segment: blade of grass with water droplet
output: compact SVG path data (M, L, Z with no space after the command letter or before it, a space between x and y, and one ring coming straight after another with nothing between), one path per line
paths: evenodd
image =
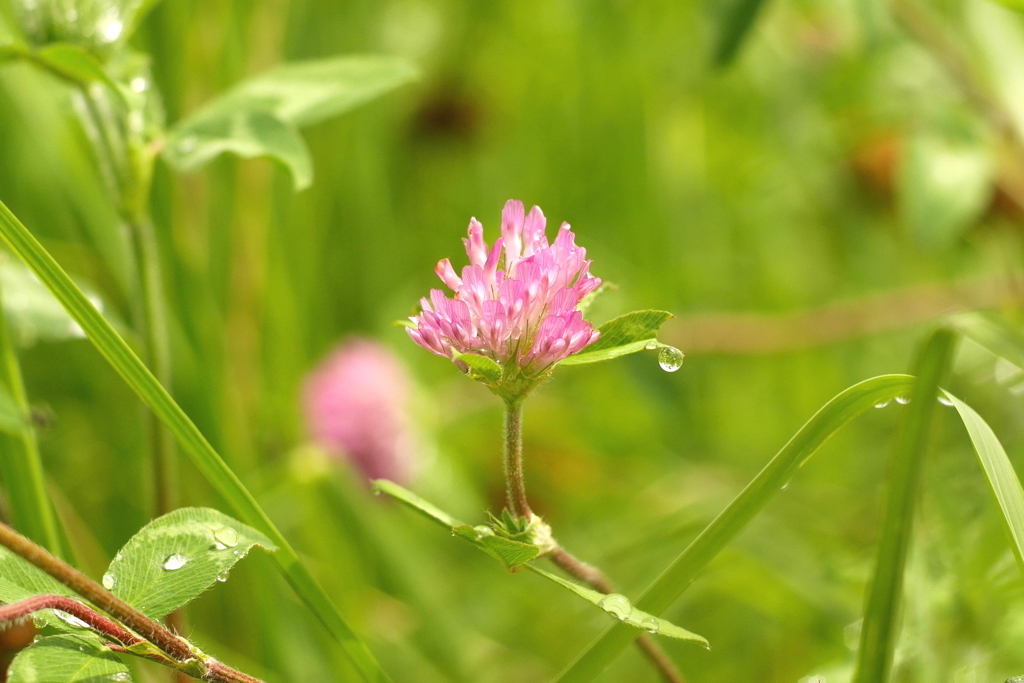
M1011 548L1017 560L1022 572L1024 572L1024 489L1004 449L992 429L977 412L960 400L947 392L942 392L957 410L968 432L994 496L999 506L1011 543Z
M704 529L701 533L643 594L637 601L637 607L654 615L662 613L683 593L708 563L731 541L739 534L789 480L798 467L816 452L818 448L845 424L876 405L908 393L914 385L914 378L907 375L885 375L863 381L843 391L824 406L810 419L716 519ZM636 631L619 623L609 628L566 668L556 680L560 683L580 683L594 679L637 637Z
M45 249L0 200L0 237L53 293L103 356L168 428L200 471L243 521L267 535L280 549L272 556L295 591L341 646L352 663L366 681L376 683L390 680L369 649L350 627L339 611L253 496L156 378Z
M957 336L954 332L944 329L933 333L918 355L915 366L916 381L897 438L890 462L883 502L882 526L876 562L867 597L856 670L853 681L857 683L883 683L889 679L898 635L905 566L913 525L914 511L919 494L922 465L932 422L939 405L937 401L940 381L949 367Z

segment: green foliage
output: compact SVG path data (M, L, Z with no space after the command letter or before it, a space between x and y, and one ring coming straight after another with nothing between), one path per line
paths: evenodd
M230 570L255 544L272 551L276 549L265 535L215 510L206 508L182 508L156 519L144 527L118 552L104 576L104 586L151 618L163 617L196 597L217 582L226 580Z
M719 66L726 66L731 63L739 52L744 42L753 30L759 13L768 0L731 0L728 2L718 3L714 10L718 16L718 28L714 53L714 61Z
M264 532L279 549L273 556L297 593L343 647L364 678L369 681L389 680L370 652L350 628L340 613L300 560L296 553L250 493L189 418L135 354L49 254L1 201L0 204L0 236L50 290L80 326L98 350L167 427L203 474L243 519Z
M632 312L614 319L600 326L601 335L598 340L579 353L565 359L559 365L578 365L608 360L647 349L652 349L662 346L657 340L657 333L662 324L674 316L670 313L664 311L648 310Z
M622 622L651 633L676 639L695 642L709 647L707 640L701 636L635 608L623 596L616 594L606 595L538 568L533 565L527 565L530 570L567 589L604 610Z
M899 179L899 198L901 215L906 226L922 245L932 248L947 247L967 229L975 224L990 204L995 167L990 150L982 140L968 134L944 135L930 131L918 131L906 144Z
M241 83L174 127L168 136L164 156L171 164L184 171L197 169L224 152L231 152L245 158L267 156L283 164L291 173L296 191L306 189L312 183L313 173L309 151L297 129L338 115L385 93L413 79L417 73L407 62L395 58L366 56L348 56L286 65Z
M106 648L98 638L79 635L60 635L42 638L18 654L11 666L7 680L12 683L129 683L133 680L127 668L116 655Z
M503 369L499 364L491 359L475 354L468 353L466 354L456 353L455 359L464 362L469 368L469 373L470 377L490 384L500 382L503 376Z
M956 334L948 330L941 330L932 334L918 355L914 369L917 379L909 396L910 403L903 418L889 466L883 501L883 520L875 566L870 584L863 620L856 673L853 680L857 683L884 683L889 680L899 631L907 557L920 490L921 474L932 423L938 407L939 384L947 373L956 341Z

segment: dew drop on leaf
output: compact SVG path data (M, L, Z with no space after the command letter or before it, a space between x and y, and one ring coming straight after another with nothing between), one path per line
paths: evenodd
M229 579L230 572L229 570L225 570L216 577L217 582L225 582Z
M658 343L654 341L650 341L652 342L647 342L644 347L647 350L654 350L658 348Z
M126 672L115 672L109 676L111 681L114 681L119 683L131 681L130 674Z
M238 535L236 531L229 527L223 527L214 532L215 547L219 550L223 550L227 548L232 548L238 545Z
M683 363L684 358L684 354L676 348L669 346L663 346L658 355L658 361L661 368L667 372L674 372L680 369Z
M60 619L69 625L80 628L89 628L89 624L75 616L60 610L54 610L54 614Z
M881 409L886 407L890 404L891 400L888 400L875 404L874 408L878 409Z
M632 610L632 605L628 599L624 595L613 593L606 596L599 602L599 606L616 618L622 620L628 617Z
M105 589L111 590L115 587L116 583L116 577L112 573L108 572L103 575L102 580L102 584Z
M907 405L910 401L910 397L908 396L899 396L895 398L896 402L902 405Z
M955 404L948 398L946 396L940 395L937 400L942 405L951 407Z
M162 565L165 570L171 571L179 569L187 564L188 560L186 557L180 554L173 554L166 559Z
M657 634L660 629L660 621L656 618L652 616L647 616L642 619L639 624L640 628L652 634Z
M486 537L494 536L495 534L493 530L489 526L483 525L479 525L474 527L477 539L480 540Z

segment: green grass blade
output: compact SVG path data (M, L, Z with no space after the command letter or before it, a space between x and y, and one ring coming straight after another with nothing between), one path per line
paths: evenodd
M883 683L889 679L898 634L903 587L904 572L913 524L914 510L918 497L922 466L931 424L938 406L937 399L941 379L950 364L957 335L949 330L939 330L933 334L918 355L915 370L917 378L891 459L884 497L882 527L876 564L867 598L854 683Z
M953 317L950 322L952 326L969 338L996 355L1006 359L1019 367L1024 369L1024 334L1018 329L1005 320L993 314L976 312L958 315Z
M804 462L839 429L857 416L876 405L908 393L913 388L914 378L907 375L885 375L866 380L845 390L820 409L794 436L718 517L703 531L642 595L635 604L638 608L655 615L662 613L682 594L706 565L734 538L738 535L788 481L799 466ZM616 624L609 628L557 677L558 683L580 683L592 680L634 640L637 634L627 626Z
M1011 546L1022 572L1024 572L1024 490L1004 449L989 425L969 406L947 392L943 394L952 402L959 414L968 432L994 496L1000 508L1011 542Z
M722 67L729 65L739 52L744 42L754 27L758 15L767 0L733 0L729 6L722 10L723 14L720 23L719 35L714 53L714 60L716 65Z
M272 556L296 592L339 643L365 680L376 683L390 680L367 647L350 628L336 607L299 559L298 555L262 509L252 495L209 443L195 425L129 347L30 232L0 200L0 236L59 300L105 358L168 428L197 467L227 502L241 520L267 535L280 549Z
M3 475L9 500L10 512L14 526L28 537L58 556L66 558L62 545L58 520L47 493L44 472L33 427L29 418L29 406L22 378L19 361L3 310L0 305L0 382L9 394L22 417L23 423L17 434L3 434L0 438L0 471Z

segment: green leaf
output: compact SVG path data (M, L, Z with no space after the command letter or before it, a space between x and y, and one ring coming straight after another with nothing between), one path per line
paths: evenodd
M374 480L373 485L374 494L384 493L414 510L448 530L454 535L471 543L484 552L503 563L508 569L532 560L538 555L539 550L536 546L495 535L494 530L487 526L473 527L458 520L410 491L388 480Z
M474 527L467 525L459 525L451 529L453 534L470 542L502 563L508 570L537 558L539 550L535 545L514 540L495 535L492 529L487 526Z
M712 559L745 528L790 479L800 465L813 455L822 444L847 423L872 407L908 393L914 385L914 378L906 375L884 375L861 382L841 392L818 411L769 462L765 467L724 510L689 545L681 554L636 601L636 607L655 615L664 612L689 586ZM636 638L635 630L616 624L609 628L563 671L557 680L561 683L579 683L592 680Z
M239 110L227 113L222 117L203 120L190 127L188 136L179 137L166 148L165 156L182 171L195 170L222 153L231 152L243 158L269 157L285 166L291 174L297 191L311 186L313 175L312 162L309 150L298 129L295 125L265 111Z
M870 583L861 632L854 683L884 683L889 680L898 634L906 560L913 526L914 513L919 494L922 466L932 422L938 406L937 400L940 383L950 364L957 336L947 328L933 333L919 353L915 365L916 382L906 409L891 458L884 492L882 527L874 572Z
M993 314L976 312L957 315L950 318L950 325L992 353L1003 358L1024 370L1024 334L1004 319Z
M36 60L42 65L59 75L76 83L102 82L109 83L109 78L98 61L91 54L79 47L68 43L52 43L41 48L36 54Z
M272 551L277 549L265 535L215 510L207 508L181 508L150 522L131 538L115 557L103 581L113 593L152 618L163 617L196 597L219 580L225 579L228 571L256 545Z
M944 396L950 401L958 412L967 430L992 491L1002 513L1002 517L1011 542L1011 547L1021 569L1024 573L1024 489L1002 445L988 424L969 406L948 392L943 392Z
M40 639L18 654L11 665L7 683L109 683L113 681L130 683L133 679L124 663L113 653L104 646L99 638L79 635L59 635Z
M9 258L0 258L0 288L2 292L2 304L14 339L19 346L28 347L39 341L59 341L84 337L84 331L72 318L53 295L25 265ZM88 299L102 311L103 302L91 289L85 289Z
M296 190L308 187L312 180L312 170L308 149L298 132L298 128L331 118L379 96L416 77L416 71L406 62L397 58L378 56L348 56L328 59L287 64L241 83L174 127L169 135L164 155L169 163L184 171L195 170L223 152L229 151L245 157L268 156L281 162L291 170Z
M169 430L202 474L242 520L267 535L280 550L272 556L298 595L342 647L346 655L365 681L376 683L390 680L369 649L352 630L336 607L302 562L298 555L251 494L180 407L89 300L27 229L0 200L0 237L18 255L57 298L86 334L95 347Z
M532 565L528 565L528 569L567 589L604 610L623 623L658 635L684 640L697 642L708 648L708 641L703 637L634 607L624 597L617 594L607 595L550 573Z
M15 436L20 436L30 425L28 418L22 411L13 397L6 389L0 386L0 432Z
M503 376L503 369L498 363L491 359L475 354L469 353L463 354L456 352L455 358L465 363L470 367L470 377L489 383L499 382Z
M76 596L68 587L5 548L0 547L0 603L9 604L39 595L50 594L68 596ZM68 625L56 617L51 609L39 612L39 617L54 627L66 630Z
M668 312L653 310L632 312L614 319L606 323L599 328L601 335L597 341L580 352L561 361L560 365L577 365L607 360L637 352L649 347L653 348L659 345L656 338L657 333L662 324L674 316Z
M996 0L994 1L1012 10L1022 13L1024 13L1024 0Z
M714 52L714 63L721 67L729 65L739 52L744 42L752 30L758 14L766 3L766 0L732 0L726 3L721 3L717 10L719 30Z
M589 310L596 300L607 292L617 290L618 286L604 280L600 286L596 289L584 296L576 308L585 314Z
M908 142L900 167L898 191L899 210L904 223L919 243L927 247L938 248L947 246L978 220L989 203L995 166L993 158L987 146L969 135L948 136L929 131L916 133Z

